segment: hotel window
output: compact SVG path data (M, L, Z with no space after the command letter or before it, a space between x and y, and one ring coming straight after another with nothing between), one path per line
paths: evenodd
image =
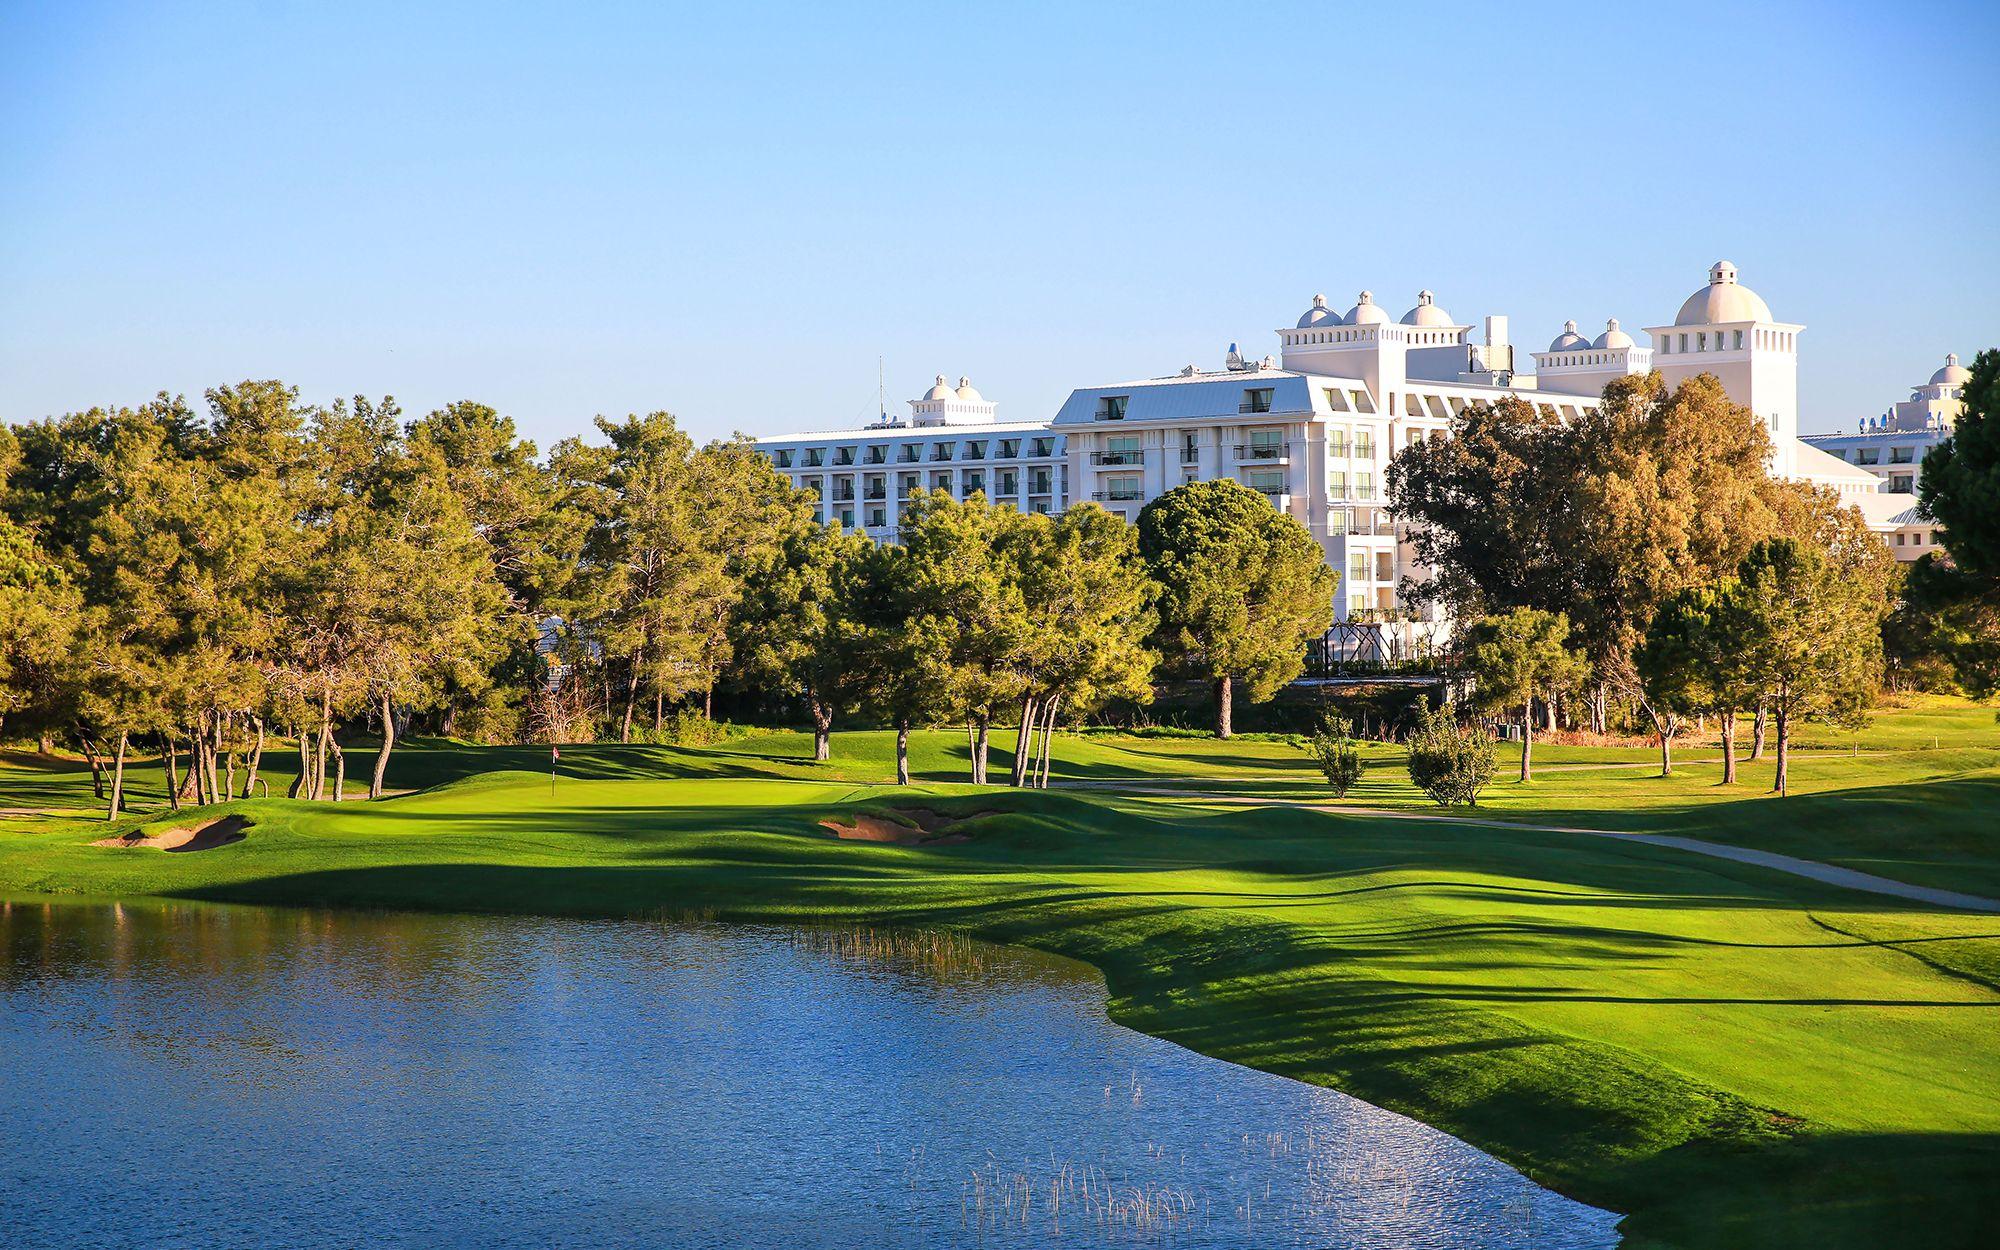
M1327 521L1329 533L1336 535L1346 534L1351 527L1351 510L1344 508L1334 508L1329 511Z
M1105 448L1096 458L1097 463L1113 465L1128 465L1144 463L1144 458L1140 446L1140 439L1136 436L1109 437L1105 441Z
M1353 455L1357 458L1372 460L1375 454L1374 437L1372 431L1358 431L1355 436Z
M1394 578L1394 553L1386 551L1376 552L1376 562L1375 579L1379 582L1392 582Z
M1341 391L1335 388L1324 388L1324 395L1328 408L1334 412L1347 412L1351 410L1349 404Z
M887 448L882 445L871 445L865 449L864 459L865 464L878 465L886 463L887 457Z
M834 464L838 466L848 466L854 463L854 447L843 446L836 449Z
M1050 476L1047 469L1037 469L1030 476L1030 494L1043 495L1050 493Z
M1331 498L1347 498L1348 476L1345 471L1331 471L1328 476L1328 493Z
M1356 614L1366 611L1368 606L1367 595L1362 592L1354 592L1350 598L1349 609L1350 615Z
M951 490L952 478L950 472L935 472L932 476L932 481L931 485L933 490L943 491L949 494Z
M1282 430L1252 430L1249 435L1249 441L1244 450L1249 458L1255 460L1271 460L1281 458L1285 453L1285 440Z
M1696 337L1696 352L1705 352L1708 350L1707 343L1707 334L1704 332L1697 332Z
M1247 475L1247 484L1253 489L1270 496L1282 495L1286 493L1286 475L1283 470L1252 470Z
M1272 388L1251 388L1243 391L1243 399L1239 406L1239 413L1267 413L1271 411L1274 391Z
M1098 397L1095 420L1122 420L1125 416L1130 396L1121 395L1115 396L1107 395Z
M1032 456L1036 458L1045 458L1053 455L1054 438L1035 438L1032 445Z
M1441 420L1449 419L1443 399L1437 396L1426 396L1425 401L1431 415L1435 418Z
M1685 332L1678 335L1679 342L1678 349L1679 353L1686 353L1688 349L1688 336Z
M999 454L1000 458L1010 459L1019 457L1020 439L1006 439L1000 441Z
M964 491L968 494L985 489L985 477L982 471L968 471L965 476L964 483Z
M1907 446L1899 446L1890 448L1890 464L1906 464L1913 463L1914 448Z
M913 463L920 459L921 453L921 444L905 444L899 446L897 459L899 463Z
M1113 502L1125 502L1136 501L1142 497L1141 479L1136 475L1106 477L1104 481L1105 490L1101 493L1104 501Z
M789 469L793 463L793 453L791 449L778 449L773 456L776 467L783 469Z
M883 508L870 508L867 513L867 522L868 526L877 528L882 527L886 524L886 514Z
M953 457L955 444L948 442L941 442L933 445L931 460L935 462L951 461Z
M1879 448L1857 448L1856 453L1855 463L1862 465L1874 465L1879 463Z
M921 479L917 474L907 473L900 475L898 489L900 498L907 498L919 488Z
M1372 500L1374 496L1374 476L1372 472L1358 472L1355 476L1355 497L1362 500Z
M1408 417L1420 418L1424 415L1419 397L1412 393L1404 395L1405 405L1405 413Z
M1193 465L1198 463L1199 457L1199 451L1198 436L1193 433L1184 433L1182 437L1181 458L1183 464Z
M1913 488L1913 477L1909 475L1899 475L1891 478L1890 489L1892 493L1910 493Z
M1035 514L1042 515L1047 515L1050 511L1050 504L1045 500L1038 500L1032 502L1030 506L1030 511Z
M999 489L1001 494L1010 496L1018 494L1018 475L1012 471L1003 471L999 476Z
M982 440L967 443L964 459L971 460L981 460L985 459L986 442Z
M1328 434L1328 453L1330 457L1344 458L1350 455L1348 430L1342 429L1329 429Z
M1896 535L1896 545L1901 546L1907 545L1905 543L1906 535L1900 531Z
M1368 580L1369 567L1367 552L1357 551L1351 553L1349 565L1349 582L1359 582Z
M1740 350L1743 346L1743 333L1740 329L1733 333L1733 347Z
M841 526L846 529L852 529L854 526L855 515L854 510L850 508L840 510L839 517Z
M806 450L804 461L805 467L821 467L824 461L824 453L822 448L811 448Z
M1372 415L1376 412L1372 399L1366 391L1357 390L1348 392L1354 402L1355 410L1359 413Z

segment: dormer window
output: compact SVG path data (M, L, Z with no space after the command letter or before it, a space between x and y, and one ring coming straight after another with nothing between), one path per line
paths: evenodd
M839 466L846 466L854 464L854 448L843 446L836 450L835 464Z
M793 451L788 448L780 448L773 453L773 457L776 467L783 469L791 468L793 461Z
M865 450L864 457L866 464L879 465L886 462L887 450L885 446L879 445L870 445Z
M1000 442L998 457L1008 459L1019 457L1020 449L1020 439L1005 439Z
M1270 388L1248 388L1243 393L1243 399L1239 406L1239 413L1267 413L1271 411L1274 389Z
M984 460L987 445L984 440L967 442L964 458L968 460Z
M824 451L820 448L811 448L806 450L804 463L806 467L821 467L824 462Z
M1053 438L1038 438L1033 441L1032 455L1037 458L1053 456Z
M1107 395L1098 397L1095 420L1122 420L1125 416L1129 399L1128 395Z

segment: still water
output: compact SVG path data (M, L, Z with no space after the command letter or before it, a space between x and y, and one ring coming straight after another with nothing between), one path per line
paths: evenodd
M14 904L0 906L0 1221L11 1246L996 1247L1044 1246L1585 1248L1616 1245L1615 1216L1562 1199L1447 1135L1341 1095L1222 1063L1108 1023L1101 980L1087 968L1023 951L950 942L755 927L361 914L188 906Z

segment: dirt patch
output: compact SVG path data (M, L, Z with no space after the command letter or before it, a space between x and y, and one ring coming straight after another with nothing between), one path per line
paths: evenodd
M843 840L865 841L908 846L952 845L968 841L968 835L955 831L957 826L969 820L995 813L984 811L965 816L952 816L924 808L896 809L889 817L858 812L845 822L830 818L818 823Z
M136 831L95 841L94 846L130 849L135 848L151 848L171 852L188 852L209 850L244 840L249 823L244 817L231 815L198 826L174 828L143 836Z

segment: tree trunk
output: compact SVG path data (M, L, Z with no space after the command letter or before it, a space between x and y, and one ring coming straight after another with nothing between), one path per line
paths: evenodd
M1664 714L1648 706L1647 710L1653 722L1661 753L1662 777L1672 777L1671 742L1675 726L1672 714Z
M128 741L127 731L120 730L117 738L106 820L111 822L117 818L121 810L124 767Z
M1558 713L1556 695L1551 695L1543 701L1546 731L1552 733L1558 729L1557 721Z
M1011 784L1017 788L1025 785L1033 738L1033 728L1037 703L1032 694L1023 697L1021 714L1011 773Z
M265 727L261 717L252 717L255 733L254 741L246 762L246 778L243 793L244 798L253 797L265 741Z
M830 758L830 733L832 721L831 709L816 699L811 701L811 711L814 727L814 758L816 762L827 762Z
M1045 715L1041 738L1036 787L1046 789L1048 784L1049 763L1057 713L1061 699L1061 693L1056 693L1049 698Z
M623 713L620 735L620 743L629 745L639 678L636 662L629 677Z
M975 783L981 785L988 784L989 721L983 717L977 721L974 749L974 761Z
M1787 795L1789 751L1789 722L1787 700L1781 698L1775 706L1776 756L1774 791L1782 796Z
M1232 709L1233 683L1231 675L1226 674L1216 679L1216 738L1221 739L1228 739L1232 737Z
M237 762L237 753L233 749L226 753L225 761L226 773L224 782L219 793L228 798L234 798L236 791L235 782L236 778Z
M968 719L966 726L970 775L972 784L979 784L979 770L976 747L977 743L973 720Z
M327 738L334 762L333 794L332 801L336 803L342 802L344 798L344 750L330 731Z
M1737 779L1735 752L1735 711L1731 709L1722 712L1720 716L1723 757L1723 771L1722 784L1727 785L1735 783Z
M311 762L310 731L299 729L298 736L299 767L293 782L288 789L287 797L292 799L309 798L309 778Z
M703 707L704 720L712 721L713 683L704 688Z
M55 752L55 745L52 735L44 730L39 736L38 745L42 756L52 756Z
M664 695L662 691L655 691L655 704L653 712L653 727L656 737L664 731Z
M1599 683L1594 690L1590 709L1592 732L1599 736L1605 735L1608 728L1607 703L1607 693L1604 683Z
M94 797L100 801L105 800L104 764L95 747L93 740L86 734L79 732L78 741L85 753L92 775Z
M160 735L163 765L167 787L167 794L170 808L176 811L180 809L180 785L177 772L176 750L171 735L163 732Z
M381 697L380 708L382 720L382 734L375 760L369 793L369 799L379 799L383 795L386 770L395 741L395 731L392 700L386 690Z
M1519 776L1519 780L1524 783L1531 781L1531 758L1534 721L1532 700L1524 704L1522 725L1523 729L1522 749Z
M1763 759L1766 753L1767 719L1767 705L1760 702L1755 710L1753 721L1753 738L1750 759L1756 761Z
M896 744L896 785L910 785L910 776L908 762L908 741L909 729L907 723L899 723L897 727Z

